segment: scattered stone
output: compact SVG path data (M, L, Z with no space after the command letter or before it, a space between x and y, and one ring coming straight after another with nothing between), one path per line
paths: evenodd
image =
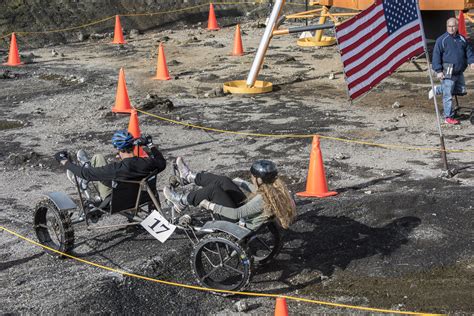
M401 107L400 103L397 101L393 103L392 106L393 109L397 109Z
M287 63L296 62L296 61L295 57L291 56L289 56L285 57L282 61L282 62Z
M131 29L129 33L129 37L132 38L136 38L140 33L137 29Z
M79 42L83 42L86 38L86 35L81 31L80 31L76 33L77 39Z
M400 113L399 117L405 117L406 116L403 112L401 113Z
M203 73L199 75L199 80L204 81L212 81L220 78L216 75L212 73Z
M389 126L384 128L381 128L380 131L385 131L389 132L398 130L398 127L394 125Z
M157 108L161 111L170 111L174 109L174 105L171 100L170 100L166 98L160 97L156 94L147 94L146 98L140 101L136 107L138 108L136 109L147 110Z
M104 39L110 36L109 35L108 33L104 33L100 34L98 33L94 33L90 35L90 39L95 40Z
M368 190L363 192L366 194L371 195L372 193L372 191Z
M151 275L156 274L160 272L164 266L163 260L161 256L158 256L160 255L149 258L146 262L144 262L141 268L142 269L145 275Z
M219 87L216 87L209 92L205 93L204 97L220 97L225 95L222 86L217 86Z
M392 122L395 123L399 121L397 118L391 118L393 119L389 119L388 122Z
M335 158L335 159L339 160L343 160L351 158L347 155L342 153L340 153L336 155Z
M176 66L181 64L182 63L178 61L174 59L168 62L167 63L168 66Z
M329 75L328 79L330 80L334 80L335 79L335 75L332 71Z
M52 57L55 57L59 55L57 51L53 48L51 52Z
M237 312L241 313L247 311L248 307L248 304L244 301L237 301L234 305L237 311Z
M0 79L14 79L18 77L18 75L11 72L10 70L6 69L4 70L0 70Z
M33 151L32 152L24 153L13 153L8 156L5 162L6 163L12 166L18 166L26 164L31 161L33 160L37 160L40 156L39 154Z

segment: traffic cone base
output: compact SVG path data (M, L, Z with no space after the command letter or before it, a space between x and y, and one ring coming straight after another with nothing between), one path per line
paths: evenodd
M214 8L212 3L210 3L209 13L208 20L208 25L207 29L210 30L218 30L221 28L219 28L215 14Z
M112 112L117 113L131 113L131 106L125 80L125 74L123 68L121 68L119 73L119 77L116 95L116 98L114 107L112 108Z
M158 51L158 56L157 67L156 76L151 79L158 80L170 80L171 78L169 75L169 73L166 62L166 59L163 46L161 42Z
M112 43L115 44L126 44L126 41L124 40L123 33L121 25L120 18L117 14L115 18L115 19L114 38Z
M8 58L7 62L2 65L9 66L18 66L23 64L20 59L20 57L17 44L16 37L15 33L12 33Z
M316 197L323 198L331 196L337 195L338 193L334 191L328 191L328 189L320 146L319 137L315 136L314 135L312 143L312 150L311 150L306 187L306 191L297 193L297 196L306 197Z
M304 191L306 192L300 192L296 193L297 196L304 197L317 197L322 198L332 196L334 196L338 194L338 192L332 191L327 192L323 193L316 193L308 192Z

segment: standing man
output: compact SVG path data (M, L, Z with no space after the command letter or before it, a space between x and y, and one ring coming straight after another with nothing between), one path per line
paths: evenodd
M474 55L472 49L463 36L458 33L458 20L454 18L447 19L447 32L437 38L433 53L432 64L433 69L442 83L440 86L435 86L436 95L443 95L443 103L445 123L450 124L459 124L458 120L454 118L454 110L452 104L453 95L462 94L466 93L465 81L463 73L469 64L472 71L474 69ZM433 92L431 89L429 93L429 99L433 98Z

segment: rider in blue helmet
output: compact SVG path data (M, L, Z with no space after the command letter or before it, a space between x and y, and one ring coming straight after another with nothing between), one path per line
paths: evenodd
M90 164L77 165L69 161L67 152L63 151L57 152L54 156L57 161L75 175L80 178L91 181L100 181L98 185L98 190L102 201L109 196L112 190L112 181L129 180L140 180L146 177L153 172L160 172L164 170L166 166L166 161L160 151L153 144L151 136L143 136L136 139L126 130L117 130L112 137L112 144L118 151L117 157L119 161L107 164L105 157L100 154L94 155L90 161ZM149 157L138 157L134 155L134 146L143 146Z

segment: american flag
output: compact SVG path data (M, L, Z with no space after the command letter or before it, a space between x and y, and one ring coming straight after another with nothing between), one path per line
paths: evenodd
M336 27L336 35L344 67L350 98L355 99L368 91L393 72L400 66L411 58L424 52L424 47L421 23L417 7L417 0L375 0L374 4L353 18Z

